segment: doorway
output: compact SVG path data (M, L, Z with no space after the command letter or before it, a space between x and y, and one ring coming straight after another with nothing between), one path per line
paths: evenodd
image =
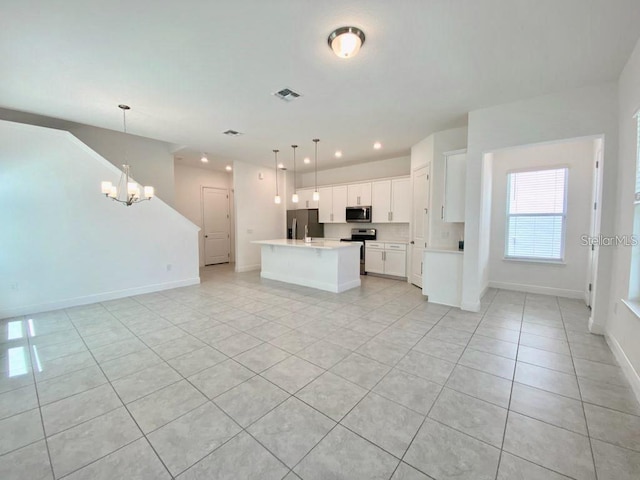
M422 288L423 253L427 243L429 222L428 221L428 210L430 187L430 165L427 165L414 171L413 180L413 227L411 271L411 283Z
M210 265L230 262L230 229L229 194L227 189L214 188L210 187L202 187L202 198L204 249L204 265Z

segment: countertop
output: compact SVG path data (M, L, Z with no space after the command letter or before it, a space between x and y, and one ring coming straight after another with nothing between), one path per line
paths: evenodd
M391 243L404 244L408 244L409 242L408 240L392 239L378 239L374 240L367 240L369 241L383 243Z
M299 248L332 250L342 249L360 246L362 242L342 242L334 240L318 239L311 242L306 242L303 240L279 239L269 240L253 241L252 243L264 245L279 246Z
M460 250L456 248L450 247L426 247L428 248L424 248L424 252L445 253L463 254L465 252L462 250Z

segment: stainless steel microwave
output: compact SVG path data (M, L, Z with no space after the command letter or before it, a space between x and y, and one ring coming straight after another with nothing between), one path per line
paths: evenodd
M363 207L346 207L346 222L351 223L371 223L371 206L365 206Z

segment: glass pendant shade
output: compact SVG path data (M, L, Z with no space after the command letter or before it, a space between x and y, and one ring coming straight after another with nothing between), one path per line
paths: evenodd
M292 202L294 203L298 203L299 201L299 197L297 193L294 193L292 196Z
M276 195L274 199L274 203L277 204L281 204L281 197L278 195Z
M320 197L319 193L318 191L314 191L312 197L313 201L319 201Z

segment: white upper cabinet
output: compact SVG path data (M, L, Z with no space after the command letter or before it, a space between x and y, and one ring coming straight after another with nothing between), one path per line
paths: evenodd
M347 186L334 186L332 190L333 215L332 220L333 223L346 223L347 190Z
M345 213L347 201L347 186L336 186L332 187L320 187L318 190L320 196L319 205L319 223L346 223L346 218Z
M385 223L390 222L391 202L391 180L372 181L372 223Z
M445 154L445 175L444 202L441 211L441 217L444 222L465 222L465 193L466 171L466 153L462 152L453 152L449 154Z
M320 196L319 205L319 223L333 223L333 187L320 187L318 191Z
M376 181L372 182L372 223L409 223L411 215L411 200L410 177L396 179Z
M348 184L347 188L347 206L368 206L372 205L372 184L369 182L365 183Z
M314 209L319 208L319 202L313 200L313 195L314 189L305 188L307 189L298 189L299 201L296 208L299 209Z

